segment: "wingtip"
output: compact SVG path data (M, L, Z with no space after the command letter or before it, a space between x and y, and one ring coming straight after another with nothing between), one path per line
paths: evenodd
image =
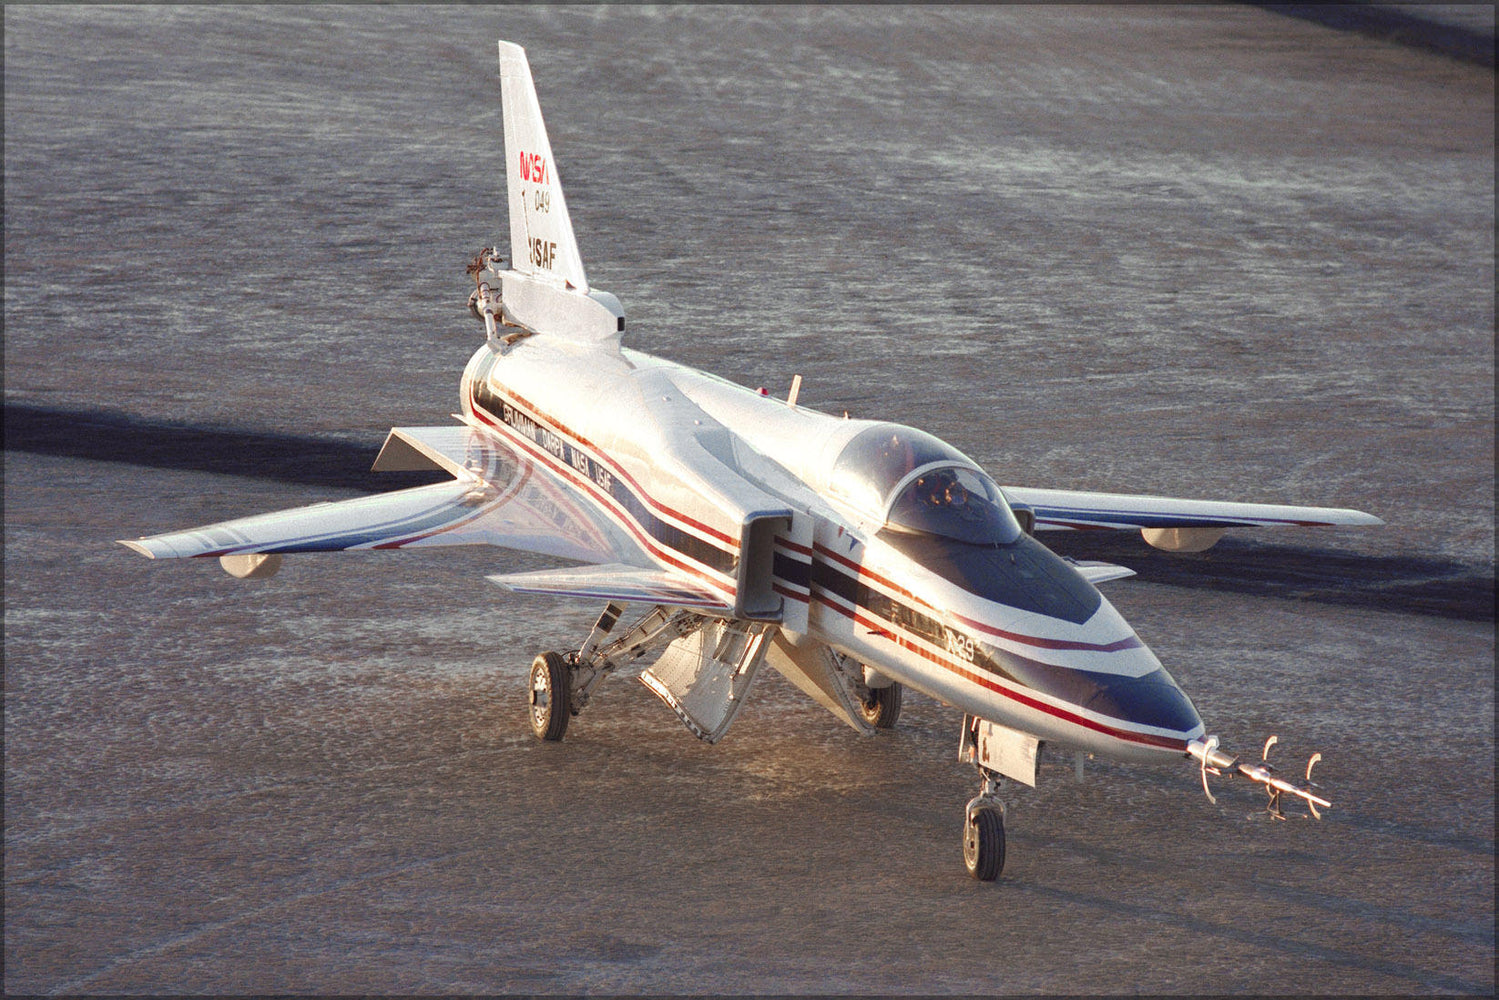
M1383 519L1361 510L1345 508L1302 508L1319 512L1317 518L1306 522L1306 526L1350 527L1379 526L1386 523Z
M120 544L148 558L155 559L156 554L140 541L132 540L117 540L117 544Z

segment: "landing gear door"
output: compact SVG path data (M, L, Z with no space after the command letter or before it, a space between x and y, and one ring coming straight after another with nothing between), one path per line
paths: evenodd
M958 759L978 766L1031 787L1035 787L1040 741L1030 735L971 716L965 717Z
M857 662L836 653L824 643L809 638L795 643L785 634L777 634L769 645L767 658L771 666L839 719L862 734L871 736L876 729L866 721L860 709L859 689L863 687L863 669Z
M671 642L655 664L640 675L640 680L668 704L693 734L710 744L718 742L728 729L746 697L765 652L768 635L775 627L764 623L740 621L714 621Z

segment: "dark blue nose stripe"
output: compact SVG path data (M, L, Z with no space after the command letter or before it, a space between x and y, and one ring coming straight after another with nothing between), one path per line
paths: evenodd
M949 651L957 644L963 649L962 663L977 673L1044 695L1131 726L1151 727L1186 734L1202 726L1194 706L1163 667L1137 678L1046 663L986 644L973 635L954 630L910 603L883 593L826 559L816 559L807 571L804 564L783 569L801 576L810 575L811 584L828 597L847 605L848 612L860 612L910 637ZM1138 648L1137 641L1125 648Z

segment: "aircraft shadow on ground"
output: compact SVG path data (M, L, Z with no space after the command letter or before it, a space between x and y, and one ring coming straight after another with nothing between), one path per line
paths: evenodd
M1440 19L1441 5L1428 5L1434 10L1426 11L1416 4L1393 5L1366 3L1321 4L1268 2L1264 0L1249 0L1250 5L1279 14L1313 22L1327 27L1439 53L1460 61L1490 68L1495 68L1495 39L1492 31L1460 23L1447 23Z
M57 409L9 404L4 407L4 450L162 468L258 478L315 486L378 492L448 480L444 472L369 472L383 439L361 441L276 434L251 430L153 422L119 413Z
M1491 567L1435 558L1373 556L1228 537L1204 554L1165 553L1148 547L1135 532L1048 532L1041 539L1061 555L1117 562L1136 571L1140 580L1160 584L1356 606L1462 620L1485 621L1494 619L1494 579ZM151 422L123 414L6 404L4 411L4 447L9 451L266 479L313 486L378 492L446 480L443 472L377 473L368 471L380 443L274 434L249 430Z
M1135 570L1139 580L1153 583L1331 603L1473 621L1494 619L1494 578L1491 568L1451 560L1405 556L1377 556L1227 537L1204 553L1168 553L1153 549L1135 532L1044 533L1041 540L1061 555L1115 562Z

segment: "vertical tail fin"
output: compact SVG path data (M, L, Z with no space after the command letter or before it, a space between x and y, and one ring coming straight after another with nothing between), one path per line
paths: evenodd
M501 75L503 120L511 238L511 267L521 274L554 279L586 295L590 291L578 250L524 49L508 41L498 42Z
M504 320L541 333L618 350L624 327L624 311L614 295L588 287L524 49L512 43L499 41L499 53L511 239L511 261L509 267L491 265L492 274L500 280Z

